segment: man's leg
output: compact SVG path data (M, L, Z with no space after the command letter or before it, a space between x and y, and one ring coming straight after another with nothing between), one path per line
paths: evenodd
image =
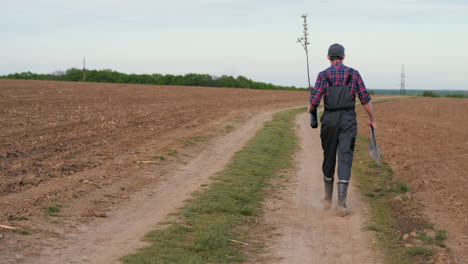
M333 189L334 180L334 176L336 161L336 153L338 144L338 127L326 125L322 124L321 131L321 142L324 154L322 168L323 173L324 177L324 184L325 196L323 200L325 210L331 208Z
M339 133L338 146L338 180L338 213L340 216L344 216L350 213L350 212L347 206L347 194L349 183L351 176L351 170L353 158L357 129L357 123L354 121L345 121L341 124L343 125L341 132Z

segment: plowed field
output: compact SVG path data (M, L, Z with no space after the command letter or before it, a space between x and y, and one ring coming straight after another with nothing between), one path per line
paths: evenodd
M0 81L0 222L5 223L12 219L30 218L43 214L43 207L64 199L82 199L84 203L92 202L86 198L98 189L110 188L120 180L128 177L145 162L153 164L168 159L167 151L185 142L201 140L225 121L264 110L306 104L307 92L267 91L240 89L188 87L93 83L5 80ZM135 178L119 188L128 190L148 181ZM74 216L86 215L85 207L80 210L61 209L63 215Z
M395 172L395 176L408 182L418 198L423 202L428 214L439 227L449 230L449 245L460 259L460 263L467 263L468 249L468 110L468 100L452 98L420 98L420 99L396 101L381 103L375 105L377 120L377 140L380 144L384 161L388 163ZM368 135L365 113L361 108L359 116L361 125L359 133Z

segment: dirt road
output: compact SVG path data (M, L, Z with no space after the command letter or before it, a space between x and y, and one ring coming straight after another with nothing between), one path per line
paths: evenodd
M378 257L370 247L369 234L363 230L363 204L357 196L351 185L349 196L349 204L352 214L343 218L337 216L334 209L324 211L320 200L323 195L323 183L321 170L322 154L318 129L312 130L308 124L308 115L304 113L298 116L297 120L299 141L301 149L295 158L298 165L298 171L293 175L291 184L282 193L283 199L274 203L268 202L266 211L265 220L277 228L281 235L276 237L267 251L268 257L262 262L267 263L296 263L300 264L313 263L379 263ZM335 189L333 201L337 201Z
M58 263L119 263L119 258L133 252L146 245L141 240L148 231L154 228L157 223L163 221L167 215L183 205L184 200L190 198L190 194L209 181L209 177L222 169L227 163L234 153L240 150L248 140L252 138L258 130L262 127L264 122L272 118L272 113L280 110L276 110L262 113L253 117L236 130L211 142L208 147L183 166L164 176L163 181L157 184L151 185L131 197L124 207L117 211L110 214L107 218L90 225L83 224L80 228L81 232L69 234L66 240L60 239L61 243L56 243L50 240L54 247L45 247L40 256L26 259L22 259L21 263L49 264Z

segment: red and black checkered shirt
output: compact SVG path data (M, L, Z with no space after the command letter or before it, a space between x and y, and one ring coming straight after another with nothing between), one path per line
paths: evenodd
M323 94L323 98L328 98L329 92L329 84L328 84L324 73L326 71L331 81L334 86L345 85L349 72L350 68L344 65L340 62L334 62L330 67L323 71L318 74L314 89L311 93L310 102L313 106L318 107L320 103ZM360 101L362 105L366 104L370 102L371 98L359 73L357 70L353 69L352 73L352 77L349 84L351 87L351 95L355 98L357 92Z

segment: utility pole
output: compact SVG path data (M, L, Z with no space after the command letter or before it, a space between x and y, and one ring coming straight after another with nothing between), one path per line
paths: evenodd
M311 89L311 87L309 69L309 62L308 49L308 45L310 44L308 41L308 33L307 14L305 14L301 16L303 20L303 37L297 39L297 41L299 44L300 42L303 47L305 51L306 56L307 70L308 85L308 89Z
M405 73L405 69L404 64L402 64L401 75L401 80L400 93L401 95L405 95L406 94L405 87L405 77L406 77Z
M86 65L85 56L83 59L83 82L87 81L86 80Z

